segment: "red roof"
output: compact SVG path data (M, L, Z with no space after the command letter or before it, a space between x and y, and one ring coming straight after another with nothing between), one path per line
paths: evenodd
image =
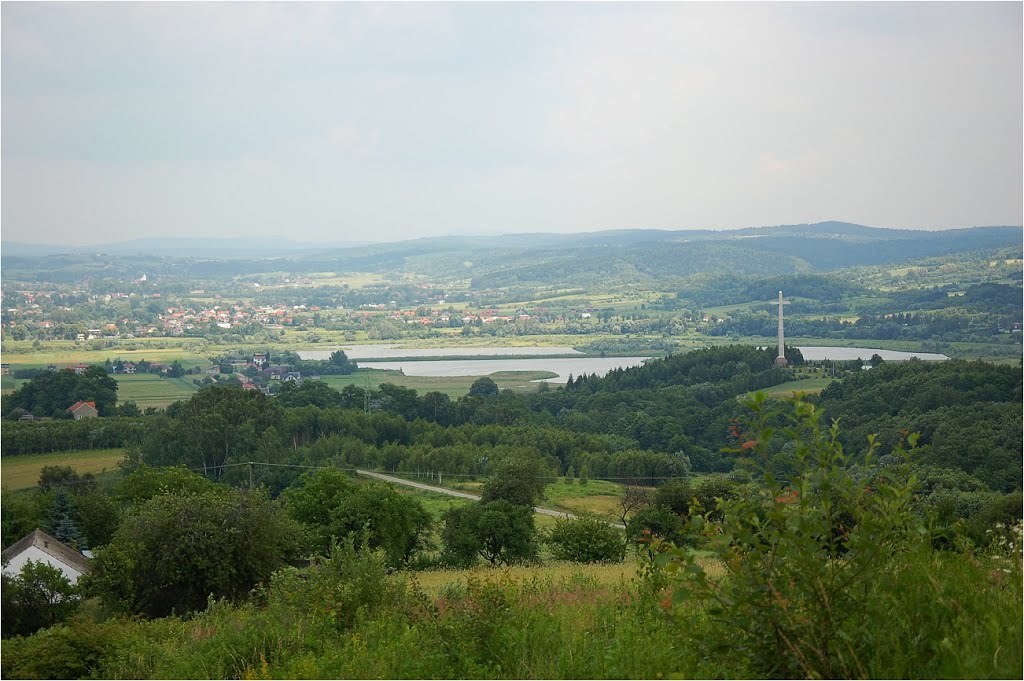
M96 410L96 405L94 401L85 402L79 401L69 407L67 411L74 412L84 406L88 406Z

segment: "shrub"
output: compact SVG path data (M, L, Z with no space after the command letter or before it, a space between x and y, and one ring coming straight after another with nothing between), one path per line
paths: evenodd
M558 519L553 527L546 533L545 540L555 558L563 560L586 563L619 561L624 558L625 544L622 533L602 520L590 518Z
M42 679L75 679L88 677L113 653L122 642L127 624L116 620L103 623L88 623L74 620L66 624L58 625L27 638L17 638L5 642L2 649L4 678Z
M819 426L820 412L811 404L796 399L784 434L793 446L796 473L787 485L773 477L770 445L775 431L767 425L779 416L765 409L765 395L760 393L747 402L757 416L752 433L735 452L754 455L744 462L761 483L743 496L722 502L723 521L714 528L703 515L690 517L686 529L690 535L703 534L726 573L723 579L712 578L689 551L655 543L658 565L666 567L672 596L667 610L684 618L693 611L683 603L695 604L720 632L719 636L694 637L690 642L709 658L724 652L745 656L753 676L845 678L864 675L863 662L877 643L879 622L866 615L879 600L875 588L890 570L895 570L901 553L920 544L919 526L910 508L912 481L900 483L860 479L853 474L838 438L838 425L825 430ZM866 458L871 463L873 441Z
M267 591L272 602L315 617L326 618L337 628L344 629L353 625L361 615L382 609L390 609L400 604L406 594L402 583L388 576L387 557L383 551L370 549L365 543L359 548L350 538L332 546L326 558L317 558L309 568L304 570L285 569L275 574Z

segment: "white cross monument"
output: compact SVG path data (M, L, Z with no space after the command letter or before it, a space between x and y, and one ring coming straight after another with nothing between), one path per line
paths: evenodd
M774 362L774 366L779 367L784 367L788 364L785 357L784 348L783 308L783 306L791 302L789 301L784 301L782 291L779 291L778 301L772 303L778 306L778 356Z

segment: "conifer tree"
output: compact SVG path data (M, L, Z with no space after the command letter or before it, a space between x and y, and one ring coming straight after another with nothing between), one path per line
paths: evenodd
M48 530L57 539L70 547L80 551L88 548L84 538L74 522L72 515L72 508L70 500L65 489L61 487L56 491L50 517Z

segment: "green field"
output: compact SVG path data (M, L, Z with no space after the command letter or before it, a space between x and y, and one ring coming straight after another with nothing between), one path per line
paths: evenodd
M375 389L380 383L389 383L417 390L421 394L433 391L441 392L455 398L465 395L471 386L481 376L437 377L428 377L406 376L398 372L377 370L360 370L355 374L344 376L325 376L321 379L335 389L340 390L348 385L353 385ZM532 392L538 390L540 384L530 382L535 380L554 377L554 373L542 371L527 371L498 372L490 375L500 389L510 389L516 392Z
M30 455L8 456L0 458L0 485L9 490L29 488L37 485L42 467L55 465L70 466L79 474L94 473L115 469L124 456L124 449L106 449L104 450L84 450Z
M199 388L188 378L163 378L154 374L114 375L118 383L118 401L122 403L128 401L135 401L140 408L153 407L164 407L176 401L189 398Z
M27 382L27 379L17 379L10 376L3 376L0 380L0 387L4 394L11 392Z

